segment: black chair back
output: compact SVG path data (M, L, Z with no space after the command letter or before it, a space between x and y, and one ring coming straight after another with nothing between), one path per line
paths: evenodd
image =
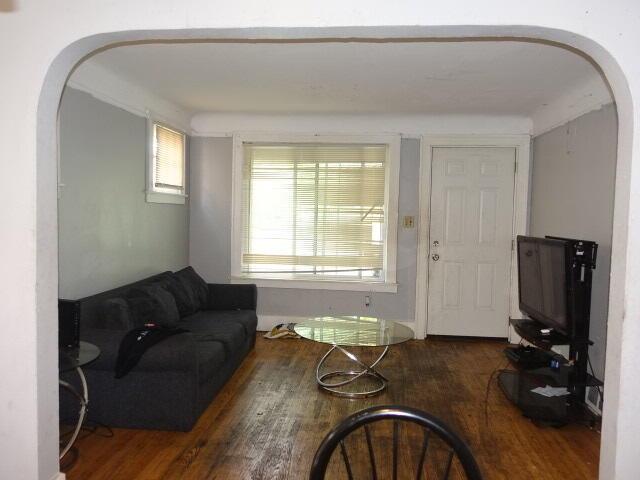
M358 412L346 418L325 436L315 455L310 474L310 480L324 480L333 452L339 447L347 478L351 480L355 478L355 467L365 465L368 472L365 478L377 479L398 478L400 467L404 467L400 478L436 478L447 480L454 470L472 480L482 480L482 476L475 460L468 446L447 425L437 418L421 410L402 406L393 405L371 407ZM400 452L401 423L405 423L407 429L412 423L422 429L422 441L418 441L419 449L412 458L413 462L408 462L405 447ZM385 421L392 421L392 433L391 452L386 451L380 452L380 444L370 423ZM345 439L363 427L366 447L365 460L354 458L354 446L348 446ZM384 473L383 466L391 468L391 475ZM428 477L424 473L428 466L433 467ZM413 470L410 477L403 470ZM438 453L433 445L438 440ZM416 445L407 445L407 447L415 450ZM359 454L363 454L365 448L363 444ZM387 465L390 456L391 465ZM400 458L404 452L404 458Z

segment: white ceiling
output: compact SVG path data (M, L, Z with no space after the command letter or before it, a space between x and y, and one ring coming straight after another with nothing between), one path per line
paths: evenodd
M387 43L204 43L150 44L118 47L99 53L87 62L101 65L121 77L191 112L297 113L476 114L531 116L538 110L573 90L582 89L580 95L602 98L609 95L606 86L595 69L587 60L568 50L543 44L508 41L460 41L455 42ZM75 75L83 73L81 65Z

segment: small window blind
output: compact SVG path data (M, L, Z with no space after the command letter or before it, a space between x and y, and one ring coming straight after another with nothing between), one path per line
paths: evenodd
M369 281L383 281L383 271L385 243L385 181L388 146L372 144L264 144L244 143L242 222L242 247L241 270L243 274L271 277L336 277L340 279L363 279Z
M184 193L184 172L185 160L184 156L185 146L185 135L181 133L155 123L153 127L154 133L154 161L153 182L154 190L175 193Z

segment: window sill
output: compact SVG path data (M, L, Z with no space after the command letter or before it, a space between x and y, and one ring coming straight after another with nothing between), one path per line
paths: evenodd
M315 280L295 279L272 279L249 277L231 277L231 284L254 284L259 287L274 288L324 290L356 291L365 292L376 292L397 293L397 283L368 282L358 281Z
M177 204L185 204L186 200L186 196L182 194L178 194L155 192L146 192L146 201L149 203L154 203Z

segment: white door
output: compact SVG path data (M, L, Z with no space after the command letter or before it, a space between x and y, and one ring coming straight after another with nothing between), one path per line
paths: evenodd
M494 147L433 147L432 170L428 297L428 334L491 337L508 337L508 327L513 201L516 148Z

